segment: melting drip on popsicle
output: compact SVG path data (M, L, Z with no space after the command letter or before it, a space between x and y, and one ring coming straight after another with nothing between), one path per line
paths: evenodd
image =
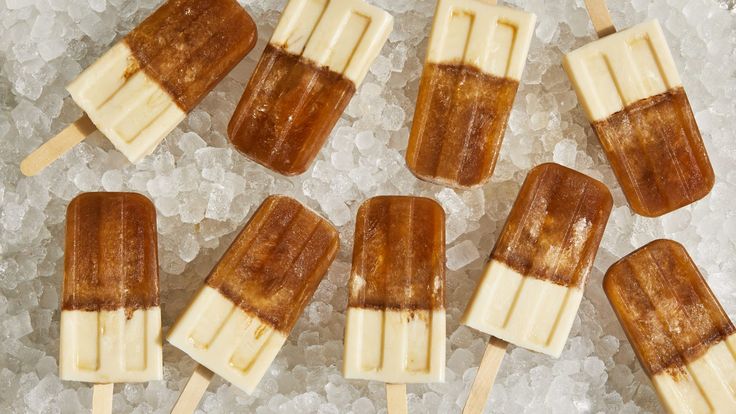
M234 146L250 159L284 175L302 174L310 166L385 42L391 29L393 19L389 14L360 0L327 1L291 0L286 7L272 37L247 86L228 127L228 135Z
M640 362L654 385L664 406L672 413L723 413L736 412L736 330L683 246L671 240L656 240L630 254L611 266L604 279L604 290L634 349Z

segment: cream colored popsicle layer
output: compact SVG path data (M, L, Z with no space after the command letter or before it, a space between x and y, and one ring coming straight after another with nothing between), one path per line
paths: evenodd
M344 374L346 378L376 380L395 384L437 382L444 381L445 364L444 251L444 211L435 201L420 197L380 196L369 199L361 205L357 217L345 335Z
M229 299L212 287L205 285L198 293L167 336L167 340L173 345L189 354L193 359L238 387L250 393L254 390L287 339L287 335L277 330L269 323L263 321L257 316L240 308Z
M74 100L104 135L132 162L136 162L153 151L158 145L235 65L254 47L257 36L255 25L248 13L234 0L170 0L165 3L94 63L82 72L67 88Z
M471 301L461 323L484 332L492 336L528 349L558 357L563 349L583 296L583 287L568 287L556 284L549 281L525 276L502 262L491 259L487 265L474 297L480 299Z
M510 343L556 357L561 354L582 298L585 281L592 265L611 210L612 198L604 184L574 170L550 162L534 168L526 178L499 239L494 248L485 271L460 323L462 323Z
M100 131L132 162L136 162L152 152L158 145L186 116L186 112L179 108L171 96L153 79L145 71L138 71L130 77L130 62L136 61L126 42L119 42L76 78L67 88L77 105L84 110Z
M247 392L254 390L283 345L305 306L312 296L335 256L339 245L338 233L330 223L297 201L285 196L270 196L265 200L210 274L203 286L169 332L167 340L207 368Z
M160 307L135 310L129 318L124 310L105 311L62 310L61 317L59 375L64 380L100 383L143 382L162 378L161 327Z
M302 57L314 63L319 67L325 67L344 76L352 81L356 88L360 85L374 59L378 56L392 28L393 22L392 16L386 12L361 0L291 0L287 5L271 38L270 44L283 49L291 54Z
M520 81L533 34L536 15L507 7L492 5L480 0L440 0L435 15L427 58L427 62L441 64L460 64L472 66L487 74L502 78L507 78Z
M344 371L345 378L355 378L393 383L427 383L444 381L445 341L445 329L446 319L445 310L384 310L349 307L347 313L345 336Z
M605 37L566 54L563 64L574 86L581 104L590 122L600 121L636 102L682 86L682 83L662 30L655 19Z
M736 334L732 334L707 350L700 358L687 363L683 368L684 374L680 376L673 376L666 372L652 376L651 379L666 409L673 414L690 414L694 413L725 414L736 412Z

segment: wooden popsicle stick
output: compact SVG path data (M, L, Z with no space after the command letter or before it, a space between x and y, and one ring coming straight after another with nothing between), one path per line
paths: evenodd
M202 365L198 365L193 372L172 409L171 414L191 414L196 410L203 395L207 389L214 375L214 373Z
M114 384L110 383L106 384L93 384L92 410L92 414L110 414L112 411L112 401Z
M599 38L601 38L616 32L616 30L607 7L605 0L584 0L586 8Z
M43 144L24 159L20 165L21 172L26 176L33 176L39 173L45 168L73 147L97 130L95 126L86 114L68 126L58 134Z
M491 337L483 355L480 366L472 385L468 399L463 410L463 414L473 414L482 413L493 385L500 366L506 351L508 343L495 337Z
M387 407L388 414L407 414L408 412L406 390L406 384L394 384L386 383Z

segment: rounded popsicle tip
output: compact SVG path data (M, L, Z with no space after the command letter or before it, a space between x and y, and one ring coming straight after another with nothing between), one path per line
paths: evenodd
M627 266L630 259L650 251L666 251L673 255L685 258L694 268L696 266L689 255L685 247L679 242L669 239L656 239L626 255L610 266L603 278L603 285L604 291L610 299L617 283L623 283L617 280L618 277L624 277L625 273L621 270Z
M650 218L657 218L665 215L697 202L701 200L709 194L715 185L715 176L707 154L703 151L702 156L706 161L701 167L699 171L701 180L699 185L693 185L694 191L689 192L689 197L673 205L656 204L652 203L650 204L639 198L631 197L625 192L630 207L636 214Z
M340 242L340 236L339 232L332 223L317 212L299 201L289 196L278 194L274 194L268 196L261 204L267 208L274 208L281 204L281 206L288 205L297 206L311 213L316 217L318 217L324 225L324 228L329 234L331 241L329 256L334 256L339 248Z
M440 214L442 219L445 220L445 212L442 206L435 200L427 197L404 195L378 195L370 198L362 202L358 210L358 214L359 216L367 210L371 205L376 204L392 202L396 202L400 203L405 202L411 202L411 201L429 206Z
M74 197L69 204L69 208L71 206L89 201L105 199L110 199L123 198L127 201L131 201L144 206L148 209L155 211L155 207L153 203L149 198L142 194L133 192L83 192Z
M530 176L535 176L540 175L546 172L553 171L557 171L565 173L582 174L573 169L554 162L546 162L538 165L532 168L528 174Z
M668 239L657 239L636 250L638 251L646 248L651 249L665 250L674 251L681 255L689 256L685 247L680 243L674 240Z
M41 166L33 161L33 154L31 154L21 161L20 166L21 173L25 176L29 177L34 176L40 173L46 166L46 165Z
M533 168L529 173L528 177L537 177L546 173L552 172L558 174L571 176L594 187L602 198L601 203L602 203L601 207L607 211L611 210L613 203L612 195L608 187L602 182L590 176L568 167L552 162L547 162L539 165Z
M534 176L542 174L547 171L554 170L562 171L566 171L577 172L572 169L553 162L546 162L548 163L543 163L536 166L531 169L528 176Z
M492 174L484 174L479 178L471 180L465 180L453 179L431 174L425 174L417 167L417 162L410 153L410 149L404 157L406 168L418 179L422 181L436 185L462 190L468 190L484 186L490 179Z

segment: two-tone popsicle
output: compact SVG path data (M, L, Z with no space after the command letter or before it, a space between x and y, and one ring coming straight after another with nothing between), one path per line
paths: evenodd
M294 199L284 196L270 196L260 206L208 277L203 286L169 332L167 338L169 342L186 353L200 364L174 407L174 413L194 412L214 372L249 393L254 390L281 348L336 255L339 245L339 234L330 223Z
M134 163L150 153L254 46L257 37L255 24L249 14L234 0L169 0L69 84L68 89L75 103L85 112L84 116L30 154L20 165L24 175L35 175L71 148L96 130L102 132L129 161Z
M331 131L385 43L392 28L393 20L390 14L361 0L290 0L248 84L228 126L228 136L233 145L248 158L282 175L298 175L308 169L327 139Z
M556 357L560 355L569 334L582 298L585 282L592 266L612 208L612 196L604 184L586 175L554 163L539 165L531 170L523 184L500 236L491 254L485 270L461 320L463 324L489 334L491 338L465 408L465 413L481 413L508 343Z
M90 382L102 385L94 385L93 412L111 412L112 382L141 382L162 379L162 345L158 274L156 211L150 200L140 194L130 193L83 193L72 200L67 210L64 270L60 325L59 374L62 380Z
M720 305L683 246L671 240L656 240L626 256L610 267L604 279L604 290L642 366L652 382L664 407L672 414L736 413L736 329Z
M383 381L387 383L388 412L406 412L405 383L444 382L445 364L445 213L439 204L429 198L406 196L380 196L369 199L361 205L357 214L345 333L345 343L343 372L346 378Z
M696 122L662 29L655 19L616 33L603 0L585 0L600 39L566 54L563 65L574 87L580 102L607 155L616 176L632 209L639 214L652 217L662 215L699 200L709 193L714 184L714 173Z
M436 10L406 155L407 166L419 179L454 187L470 187L483 184L491 177L499 154L507 123L529 50L536 18L533 14L510 8L495 5L495 0L439 0Z

